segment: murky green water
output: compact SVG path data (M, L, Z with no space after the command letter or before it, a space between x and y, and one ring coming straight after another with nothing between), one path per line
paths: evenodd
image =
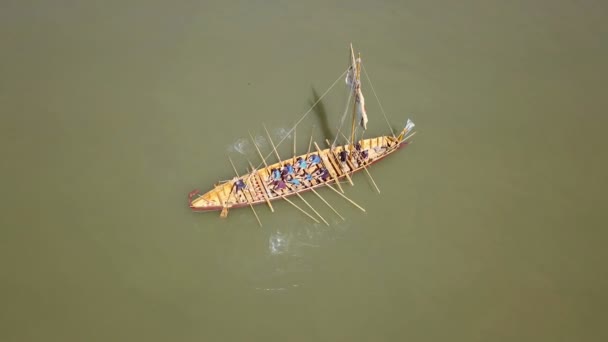
M0 142L2 183L0 257L0 341L604 341L608 283L606 241L606 107L608 7L601 1L559 1L470 1L429 3L422 1L209 2L205 1L149 2L5 1L0 4ZM310 193L305 197L332 225L317 225L286 203L277 203L273 214L265 207L256 208L265 227L259 229L250 209L233 210L225 221L215 213L195 214L187 209L186 194L194 188L208 189L215 181L232 177L229 154L241 171L260 160L247 140L249 131L260 138L265 123L276 140L345 69L351 40L359 50L391 124L399 129L410 116L419 130L413 145L369 169L382 192L378 196L363 173L354 177L355 187L346 186L347 195L367 209L364 214L329 190L320 193L348 220L342 221ZM321 144L326 123L333 131L343 110L344 91L336 88L297 130L299 151L306 150L312 125ZM389 130L366 83L370 137ZM288 155L293 140L287 139L280 152Z

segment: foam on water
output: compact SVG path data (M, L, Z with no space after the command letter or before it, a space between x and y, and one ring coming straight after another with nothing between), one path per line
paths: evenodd
M250 147L250 144L248 140L243 138L239 138L233 143L227 146L227 151L230 152L237 152L243 155L246 155Z
M267 147L268 145L267 139L264 136L260 135L258 136L256 136L255 139L257 146L262 149Z
M290 238L281 232L277 232L270 235L269 240L269 250L272 255L277 255L286 253L289 249Z
M292 134L290 132L291 128L278 128L274 130L275 134L279 139L279 141L287 138L291 139L292 138Z

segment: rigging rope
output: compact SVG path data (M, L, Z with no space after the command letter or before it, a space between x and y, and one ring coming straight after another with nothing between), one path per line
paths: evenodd
M369 81L372 91L376 99L377 100L383 115L388 126L394 138L396 137L394 132L385 113L382 105L376 93L370 78L369 77L367 73L364 65L362 65L362 68L368 81Z
M335 137L333 142L332 143L332 148L335 147L336 142L340 134L342 126L343 126L344 120L346 117L349 107L350 101L352 97L352 88L349 88L349 95L347 100L346 103L345 109L340 121L340 125L339 126Z
M329 92L344 76L348 72L347 68L333 83L319 98L302 116L294 125L285 135L275 146L277 149L283 141L293 132L296 128L306 117L313 109ZM258 165L255 169L259 169L264 163L274 152L273 150L264 157L263 162Z

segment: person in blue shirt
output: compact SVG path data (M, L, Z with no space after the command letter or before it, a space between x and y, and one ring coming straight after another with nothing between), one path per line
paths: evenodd
M290 175L294 174L294 170L293 166L289 163L286 163L285 168L287 172L288 175Z
M307 162L301 157L298 157L296 164L299 168L303 170L307 168L308 166Z
M318 171L321 167L321 159L319 155L315 154L314 154L309 157L310 166L312 166L316 165Z
M279 180L281 178L281 174L278 169L274 168L271 172L272 179L275 181Z
M246 188L246 185L242 179L237 179L233 185L232 189L233 191L236 186L236 192L241 191Z

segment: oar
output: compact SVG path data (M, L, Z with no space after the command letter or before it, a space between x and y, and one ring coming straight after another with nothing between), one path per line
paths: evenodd
M296 188L296 191L292 190L291 191L293 192L309 206L329 227L329 224L312 206L306 201L303 198L298 192ZM270 135L268 131L264 125L264 129L265 129L272 147L281 165L282 165L281 159ZM278 194L287 200L284 196L275 191Z
M345 218L332 206L316 191L313 184L311 182L309 189L318 197L337 215L343 220L345 220Z
M413 132L412 134L402 139L402 141L404 141L410 138L416 134L416 132Z
M292 165L295 164L296 152L296 127L294 127L294 137L293 152L293 156Z
M301 208L294 203L283 195L276 191L277 190L272 189L273 193L274 192L283 199L299 210L310 218L317 223L320 223L317 219Z
M265 166L268 173L268 166L255 140L249 131L250 138L251 138L253 143ZM266 201L272 212L274 212L274 210L267 195L264 192L264 196ZM262 180L259 176L257 181L261 181L261 185L266 189L266 185L264 184L264 180ZM256 170L255 169L251 163L250 161L249 163L251 166L252 170Z
M295 165L296 161L296 147L297 137L296 133L297 131L296 127L298 126L294 127L294 137L293 152L293 156L292 165ZM329 223L311 206L300 194L296 192L297 196L301 198L303 202L307 204L309 208L315 212L319 218L321 218L329 227ZM314 193L314 189L310 189L313 190ZM319 196L318 193L317 196Z
M228 215L229 208L226 203L226 201L230 199L230 197L232 194L232 187L231 190L228 194L226 200L224 200L220 195L220 191L217 186L215 189L215 194L222 205L222 210L220 214L221 219L222 218L226 218ZM221 187L223 193L224 185L221 186Z
M329 225L329 224L313 207L297 192L297 188L295 191L290 187L291 190L316 214L328 227Z
M366 211L365 209L360 206L352 200L347 197L342 193L335 189L331 185L326 183L327 187L328 187L341 196L355 206L364 212Z
M268 164L267 164L265 159L263 155L259 149L256 142L251 133L251 132L248 131L250 137L259 155L262 160L262 161L266 168L268 168Z
M321 223L319 221L307 212L288 199L286 197L275 190L273 189L269 189L273 192L280 197L285 200L300 211L317 223ZM254 172L253 165L252 167L252 172Z
M282 161L274 144L270 135L270 134L265 125L263 125L264 128L266 132L273 149L278 159L280 165L283 167L283 165Z
M367 168L363 165L363 167L370 179L372 183L376 189L379 194L380 192L380 190L374 180Z
M315 189L311 187L311 191L317 196L333 211L334 211L344 222L345 218L339 214L337 210L332 207Z
M262 226L262 224L253 206L253 205L245 195L245 198L253 212L260 226L261 228ZM236 175L237 175L238 179L240 179L240 176L232 160L231 159L229 155L228 158L234 170ZM255 199L254 194L251 189L250 187L249 189L248 189L253 199ZM250 181L251 175L248 180ZM249 182L250 184L252 183L250 182Z
M366 167L364 163L359 164L361 165L366 172L366 173L370 179L372 183L376 189L379 194L380 192L380 190L374 180L370 173ZM342 136L346 139L347 139L344 135ZM352 155L352 150L351 152L351 157Z
M354 184L347 170L346 172L343 167L340 160L336 156L328 139L325 139L327 146L328 144L329 152L333 157L338 166L344 174L351 185L352 186L354 186Z
M312 145L313 140L314 124L311 129L311 134L308 149L305 160L309 160L308 159Z
M317 143L315 141L315 146L319 155L319 157L324 166L328 171L334 180L335 180L338 187L343 194L344 191L340 184L338 175L335 174L335 169L333 175L331 171L330 173L330 170L333 170L333 166L329 165L326 165L325 161L323 159L321 152L321 150ZM331 168L331 169L329 168L330 166Z

